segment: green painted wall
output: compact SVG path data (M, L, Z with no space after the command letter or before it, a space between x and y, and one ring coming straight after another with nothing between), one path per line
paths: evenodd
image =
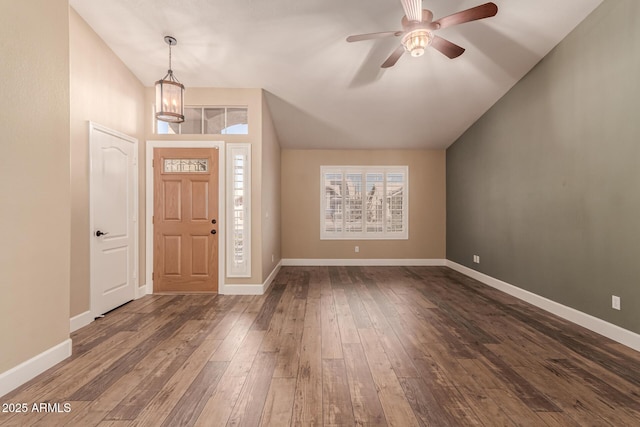
M633 0L606 0L591 15L459 139L447 151L447 258L496 278L640 334L640 2ZM611 294L621 296L622 311L611 310ZM480 265L472 262L474 253L480 256Z

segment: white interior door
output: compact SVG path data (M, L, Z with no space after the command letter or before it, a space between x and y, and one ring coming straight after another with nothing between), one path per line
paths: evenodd
M94 316L98 316L135 298L135 291L137 275L137 205L137 140L95 124L90 123L90 173L91 281L91 311Z

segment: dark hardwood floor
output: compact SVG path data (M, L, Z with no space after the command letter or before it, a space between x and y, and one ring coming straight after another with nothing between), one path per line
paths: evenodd
M444 267L283 267L267 294L260 296L154 295L131 302L73 334L73 356L0 400L1 404L27 403L28 413L0 414L0 426L234 426L238 425L415 426L517 425L542 426L640 426L640 353L558 318ZM49 403L47 412L33 412L32 404Z

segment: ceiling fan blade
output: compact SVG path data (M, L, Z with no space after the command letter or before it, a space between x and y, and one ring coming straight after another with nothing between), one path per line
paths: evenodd
M422 20L422 0L401 0L402 5L406 16L409 21L418 21L418 22Z
M498 8L496 4L490 2L476 7L461 11L451 15L438 19L431 24L431 29L442 29L447 27L494 16L498 13Z
M401 35L404 31L390 31L386 32L382 32L354 35L348 36L346 40L348 42L355 42L359 41L366 40L381 38L393 36L397 36Z
M432 41L431 46L443 54L451 59L453 59L459 56L464 53L465 49L443 38L436 35L434 36Z
M404 47L401 44L387 59L381 66L381 68L388 68L394 66L398 60L402 55L405 51Z

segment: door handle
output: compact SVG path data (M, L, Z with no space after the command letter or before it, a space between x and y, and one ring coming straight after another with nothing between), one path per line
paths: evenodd
M215 229L213 230L211 230L211 234L215 235L217 232Z
M103 232L99 230L97 231L96 231L95 235L98 237L105 235L106 235L110 234L107 232Z
M217 223L216 219L212 219L211 223L212 221L212 224L216 224Z

